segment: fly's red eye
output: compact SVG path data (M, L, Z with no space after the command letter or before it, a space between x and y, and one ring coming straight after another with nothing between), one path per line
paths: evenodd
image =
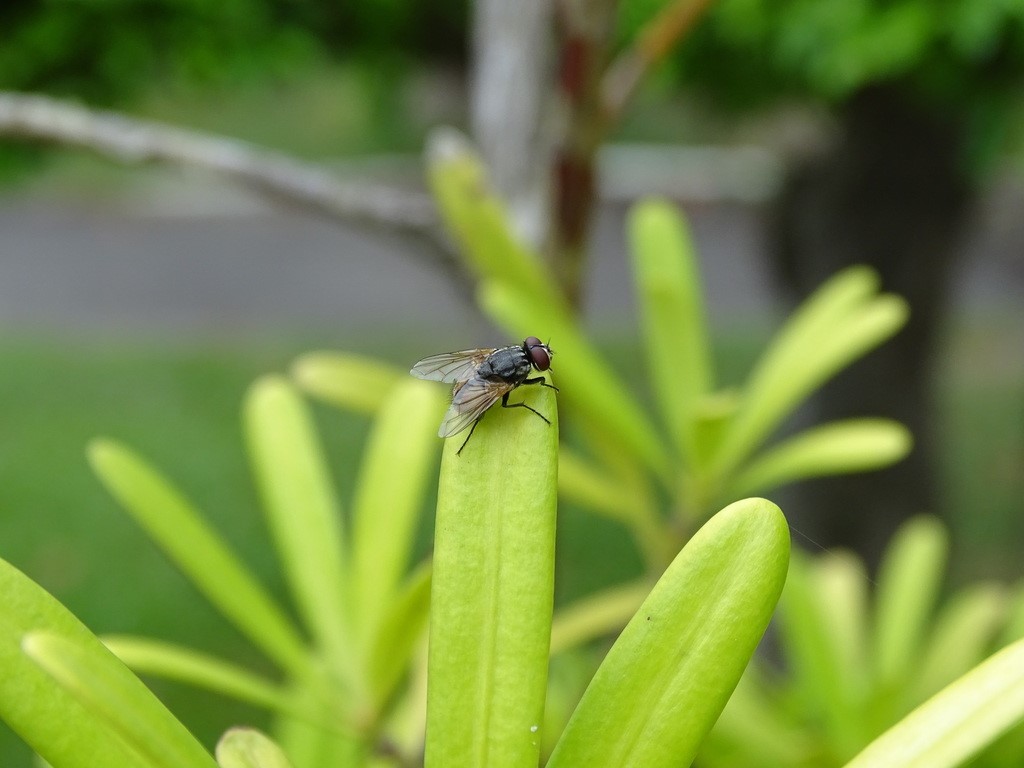
M545 371L549 369L551 360L549 353L545 345L537 337L529 337L524 341L524 345L533 366L540 371Z

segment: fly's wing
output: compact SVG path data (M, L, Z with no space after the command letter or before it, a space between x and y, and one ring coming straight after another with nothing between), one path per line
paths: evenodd
M505 394L515 388L512 384L499 380L491 380L475 376L456 388L452 398L452 402L442 422L438 433L440 437L449 437L460 432L468 427Z
M410 371L411 375L421 379L451 383L464 382L472 378L477 367L495 350L491 349L473 349L468 350L438 354L423 359L417 362Z

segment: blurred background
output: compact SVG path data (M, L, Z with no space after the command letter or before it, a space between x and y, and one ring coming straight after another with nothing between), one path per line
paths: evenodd
M480 145L524 238L543 251L553 242L586 252L576 297L587 326L630 381L643 382L622 216L637 197L659 193L677 202L689 216L700 256L720 370L737 384L793 304L845 264L869 263L911 304L912 323L893 341L832 383L802 420L848 415L889 415L908 423L918 442L912 457L888 471L794 488L781 500L804 542L813 547L853 546L871 559L901 519L919 512L939 513L954 532L954 578L1019 578L1024 513L1024 9L994 0L860 0L582 3L583 10L528 1L510 12L491 0L354 0L338 3L292 0L138 0L134 2L9 0L0 7L0 395L0 554L58 596L95 631L151 634L231 656L241 644L103 493L86 466L83 447L98 434L124 440L177 481L269 582L277 578L247 470L238 418L240 400L253 378L320 347L367 353L403 366L431 352L507 342L476 310L468 283L453 272L435 233L382 214L333 216L300 201L263 196L221 173L180 163L116 162L84 141L41 129L17 91L228 137L323 166L344 183L427 206L422 154L432 128L452 124ZM564 597L627 578L640 566L611 523L569 515L561 544ZM366 420L318 410L339 488L351 488ZM260 720L238 706L158 687L173 709L208 742L227 722ZM27 751L0 729L0 766L27 766Z

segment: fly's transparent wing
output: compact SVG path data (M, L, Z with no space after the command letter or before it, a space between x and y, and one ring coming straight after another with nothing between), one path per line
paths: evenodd
M515 388L511 384L498 380L490 380L479 377L474 377L455 389L451 405L445 415L438 433L440 437L449 437L460 432L468 427L505 394Z
M429 356L417 362L410 371L411 375L421 379L451 383L464 382L472 378L477 367L495 350L491 349L472 349Z

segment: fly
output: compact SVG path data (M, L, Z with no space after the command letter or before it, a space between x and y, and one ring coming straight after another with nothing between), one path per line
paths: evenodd
M508 403L509 394L518 386L538 384L558 391L557 387L546 382L543 376L530 377L533 370L543 372L550 369L553 351L536 337L527 337L521 345L498 348L485 348L438 354L419 360L409 372L417 378L454 384L451 404L442 421L438 434L443 438L453 436L471 426L470 433L457 452L459 456L486 410L500 400L504 408L523 407L534 413L550 425L550 421L541 413L525 403Z

